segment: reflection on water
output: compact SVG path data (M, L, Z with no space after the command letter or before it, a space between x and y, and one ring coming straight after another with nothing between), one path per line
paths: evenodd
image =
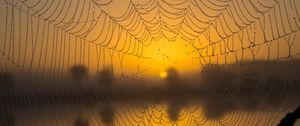
M54 105L54 107L49 106L28 108L20 108L9 111L1 111L1 125L6 126L68 126L72 125L77 126L120 125L175 125L173 124L182 125L220 125L224 124L233 125L256 125L260 126L271 125L276 125L287 113L298 107L293 104L299 104L299 97L286 99L278 104L274 104L268 103L268 99L260 98L255 103L250 100L247 102L241 102L244 100L236 98L239 96L233 96L234 99L228 100L230 97L214 96L209 95L209 97L204 97L200 99L191 99L187 100L183 97L176 100L174 99L167 101L162 101L158 103L153 103L149 102L136 104L136 103L127 102L111 104L105 102L92 105L85 105L81 104L77 105Z
M291 111L292 110L270 111L272 110L251 111L253 112L247 111L238 110L230 112L225 115L216 119L208 119L205 117L208 111L213 112L212 109L205 110L205 108L196 103L193 105L186 106L181 110L179 111L177 120L173 120L169 117L168 113L170 113L167 104L156 105L152 105L154 104L136 106L131 104L125 104L116 106L112 115L112 109L98 108L97 107L89 108L87 107L81 110L85 111L80 114L79 116L76 110L77 107L71 108L67 107L63 109L73 109L71 110L50 111L46 113L35 110L24 112L15 112L15 126L83 126L118 125L175 125L173 124L182 125L220 125L224 124L233 125L256 125L260 126L271 125L276 125L279 123L280 119L284 117L287 111ZM2 126L13 126L13 121L7 123ZM223 105L221 104L214 107L219 107ZM105 113L110 113L107 115L102 115ZM104 111L111 111L109 112L102 112Z
M59 103L60 98L56 96L54 97L50 96L48 100L58 103L45 102L44 104L40 104L26 103L26 101L19 101L20 106L8 107L7 111L1 111L1 123L5 126L68 126L72 125L77 126L119 125L171 125L175 124L180 125L219 125L223 124L234 125L256 125L261 126L278 124L281 119L289 112L295 109L300 104L299 99L299 95L295 95L299 89L292 89L288 87L291 92L283 93L278 97L273 99L274 94L265 89L246 99L244 95L241 95L237 92L231 91L227 88L221 93L213 93L209 91L200 95L194 93L199 91L190 90L185 92L177 92L177 90L170 90L166 97L158 97L154 100L141 100L138 96L136 99L144 102L136 102L131 99L116 98L111 101L107 101L101 98L97 98L98 102L91 104L86 104L85 99L92 96L89 94L81 94L82 96L81 102L77 101L77 98L73 99L73 103L67 102L63 103ZM111 96L112 94L106 91L105 95ZM27 96L25 97L30 101L34 101ZM8 104L15 104L14 101ZM127 94L128 98L131 94Z
M105 103L101 108L100 106L99 115L103 123L110 125L112 125L114 123L114 119L115 115L114 110L112 106L112 105Z
M296 109L300 104L300 81L299 76L289 76L291 75L299 75L293 71L297 72L299 68L290 69L279 73L274 70L262 70L273 72L265 73L259 72L256 67L250 66L243 68L222 67L214 65L208 66L203 69L201 81L193 82L196 84L191 84L180 75L174 68L170 68L165 79L166 85L159 87L146 87L139 85L134 85L123 87L118 87L114 86L115 81L114 76L110 70L99 71L97 83L99 88L82 88L82 84L77 88L67 88L63 89L51 88L13 88L12 83L12 77L7 73L0 74L0 78L2 83L1 100L0 108L1 112L0 125L3 126L74 126L127 125L231 125L239 126L244 125L254 125L258 126L277 125L286 114ZM73 76L74 80L82 81L87 74L82 66L75 69ZM299 121L294 125L300 125Z
M80 117L76 118L73 125L76 126L89 126L89 121L87 119L83 119L83 118L79 116Z

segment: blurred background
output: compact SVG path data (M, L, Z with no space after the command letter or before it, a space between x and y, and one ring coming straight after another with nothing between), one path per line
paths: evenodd
M277 125L286 114L295 110L300 104L300 63L299 59L300 51L299 33L300 25L300 1L294 0L83 0L0 0L0 104L0 126L89 126L112 125L228 125L256 125L260 126ZM299 121L294 125L300 125Z

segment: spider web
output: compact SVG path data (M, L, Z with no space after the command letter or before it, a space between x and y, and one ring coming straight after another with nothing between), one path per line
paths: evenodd
M128 1L126 10L120 16L114 16L105 8L118 1L108 0L36 0L32 1L24 0L1 0L1 13L2 17L1 26L2 41L0 48L0 70L11 72L16 75L16 82L21 83L29 80L28 75L53 80L59 80L70 74L69 69L72 65L80 64L86 66L90 70L97 68L97 72L110 66L114 69L121 69L120 77L122 81L133 83L146 71L152 66L140 66L138 62L152 62L153 58L144 55L145 48L149 48L153 41L157 41L163 38L173 42L180 38L194 48L185 55L197 54L198 56L190 60L198 60L201 66L208 66L217 64L223 67L232 66L243 66L249 62L255 63L262 59L271 62L291 60L297 60L300 54L300 45L296 41L300 27L300 19L298 7L300 3L295 0L200 0L149 0L145 2L133 1ZM177 120L173 121L169 118L167 105L148 104L146 105L122 104L115 107L114 125L121 125L276 125L279 121L291 108L295 108L295 105L283 105L292 97L294 92L293 87L283 86L280 97L278 97L277 102L267 108L261 108L259 112L233 111L220 118L209 120L205 117L201 103L195 102L184 107L180 112ZM19 123L23 125L71 125L73 118L77 115L76 108L69 109L74 114L47 119L41 116L31 120L29 119ZM130 58L135 58L137 69L136 73L126 73L126 61ZM103 125L97 114L92 111L85 112L92 125ZM226 97L227 90L221 90L218 95ZM257 89L251 97L258 97L261 92ZM238 90L231 95L232 99L239 95ZM24 87L16 90L31 90ZM299 103L299 95L296 99L295 104ZM273 88L267 90L272 93ZM42 92L47 89L38 89ZM213 107L219 108L221 104ZM269 92L266 97L271 96ZM65 114L55 112L59 115Z

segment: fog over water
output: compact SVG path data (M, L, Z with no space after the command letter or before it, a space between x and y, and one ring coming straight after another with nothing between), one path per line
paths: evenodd
M300 0L0 0L0 126L123 126L154 126L158 125L195 126L285 126L289 125L300 126L300 58Z
M262 116L267 118L258 121L259 125L264 125L272 115L271 113L278 113L279 115L274 123L278 123L283 116L297 107L299 103L300 93L299 79L300 61L290 61L272 62L260 61L253 63L248 62L242 65L229 65L225 66L217 65L210 65L206 66L197 74L190 75L190 74L182 75L174 68L168 68L166 77L159 80L151 81L146 79L136 80L126 84L121 84L127 86L119 86L123 81L118 77L114 77L113 72L109 69L105 69L99 72L95 78L89 77L85 67L83 66L75 66L71 68L72 77L57 81L48 82L40 80L34 83L41 83L36 85L31 84L33 81L22 82L23 86L28 83L26 87L19 87L17 82L12 74L5 72L1 72L1 80L2 96L4 100L1 105L2 117L7 118L0 123L20 125L19 122L25 121L29 125L45 123L48 125L69 125L72 123L77 126L99 123L109 125L115 125L122 122L122 118L133 118L138 121L141 115L159 119L165 118L171 122L180 122L185 114L192 115L210 121L239 116L244 115L240 118L247 115L254 119L248 119L256 122L256 116ZM40 86L40 84L60 83L62 86ZM244 124L247 122L237 121L236 124ZM143 124L151 123L151 118L149 121ZM159 85L150 83L160 83ZM156 116L157 112L161 113ZM97 119L97 123L93 121ZM52 122L60 120L59 122Z

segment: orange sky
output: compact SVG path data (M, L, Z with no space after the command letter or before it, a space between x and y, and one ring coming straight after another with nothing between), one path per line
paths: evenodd
M193 72L201 70L202 64L208 64L210 56L212 63L216 63L220 64L237 62L235 55L239 60L252 60L253 56L250 49L254 49L256 59L268 59L268 44L264 43L266 40L272 42L270 49L270 59L275 59L288 56L288 44L284 39L292 41L295 34L295 42L291 47L291 54L297 54L300 50L299 36L297 30L300 20L291 20L297 17L297 9L295 9L300 3L295 0L295 5L283 11L283 5L287 6L285 2L281 1L278 4L271 1L260 1L260 5L275 5L269 10L259 5L255 5L259 11L266 12L262 15L256 11L247 0L244 4L251 13L246 14L242 17L240 16L248 10L243 9L232 13L235 16L231 17L229 11L224 11L220 6L219 10L211 10L203 5L212 5L208 3L196 1L182 3L173 1L168 5L163 0L159 0L155 5L154 9L148 9L141 7L149 1L147 0L134 0L133 4L128 0L115 0L107 6L96 5L96 2L73 1L67 0L64 4L54 0L53 6L45 6L43 10L43 6L51 3L43 0L38 5L36 1L28 1L24 3L18 2L13 10L11 4L17 1L1 1L0 13L2 18L0 21L1 28L0 33L0 49L4 54L0 59L2 65L6 64L18 70L22 70L40 73L44 70L48 72L66 74L70 65L83 64L88 67L91 73L96 73L98 66L100 70L105 67L113 67L116 73L121 73L134 74L146 70L143 74L153 76L158 76L160 72L170 67L175 67L181 72ZM215 54L224 53L225 48L230 49L239 50L236 54L232 52L227 55L225 63L225 55L209 56ZM130 4L135 6L132 12L140 12L127 15L125 21L123 16ZM247 48L255 38L255 45L261 45L254 48L245 49L243 59L241 48ZM197 14L195 19L191 22L186 15L190 15L191 11ZM220 43L211 45L210 43L222 40L222 36L230 36ZM194 30L202 30L196 27L208 27L203 33L198 33ZM189 37L194 38L193 35L197 35L194 41L188 42L184 37ZM163 28L160 36L156 32L157 26ZM242 3L228 3L231 12L233 6ZM198 59L199 55L195 48L203 55L209 57ZM197 19L206 22L212 21L211 24L203 24L195 20ZM180 24L181 30L177 31L173 25ZM237 24L248 24L243 28L237 27ZM143 35L150 35L150 39L144 40ZM148 58L138 58L133 55L141 55ZM258 20L250 17L254 15L261 18ZM202 13L197 6L201 7L205 13ZM142 20L152 21L153 25ZM278 47L277 40L279 40L279 46L280 52L278 52ZM110 38L105 36L111 36L110 41L103 41ZM100 54L100 47L95 44L102 44ZM177 10L173 8L181 8L181 12ZM151 37L155 39L149 44ZM129 55L125 54L123 59L123 52L131 54ZM127 44L130 38L132 44ZM216 17L208 17L205 15L211 15ZM277 30L274 24L279 26ZM170 39L175 36L178 39ZM286 39L278 37L286 36ZM224 46L227 41L228 47ZM132 22L137 20L137 24ZM221 26L226 26L222 30ZM240 36L244 36L242 41ZM278 19L281 15L282 20ZM224 24L225 18L227 25ZM246 19L252 19L247 22ZM253 30L255 26L257 30ZM293 35L292 31L296 31ZM99 38L97 36L102 33ZM183 16L183 18L177 18Z

